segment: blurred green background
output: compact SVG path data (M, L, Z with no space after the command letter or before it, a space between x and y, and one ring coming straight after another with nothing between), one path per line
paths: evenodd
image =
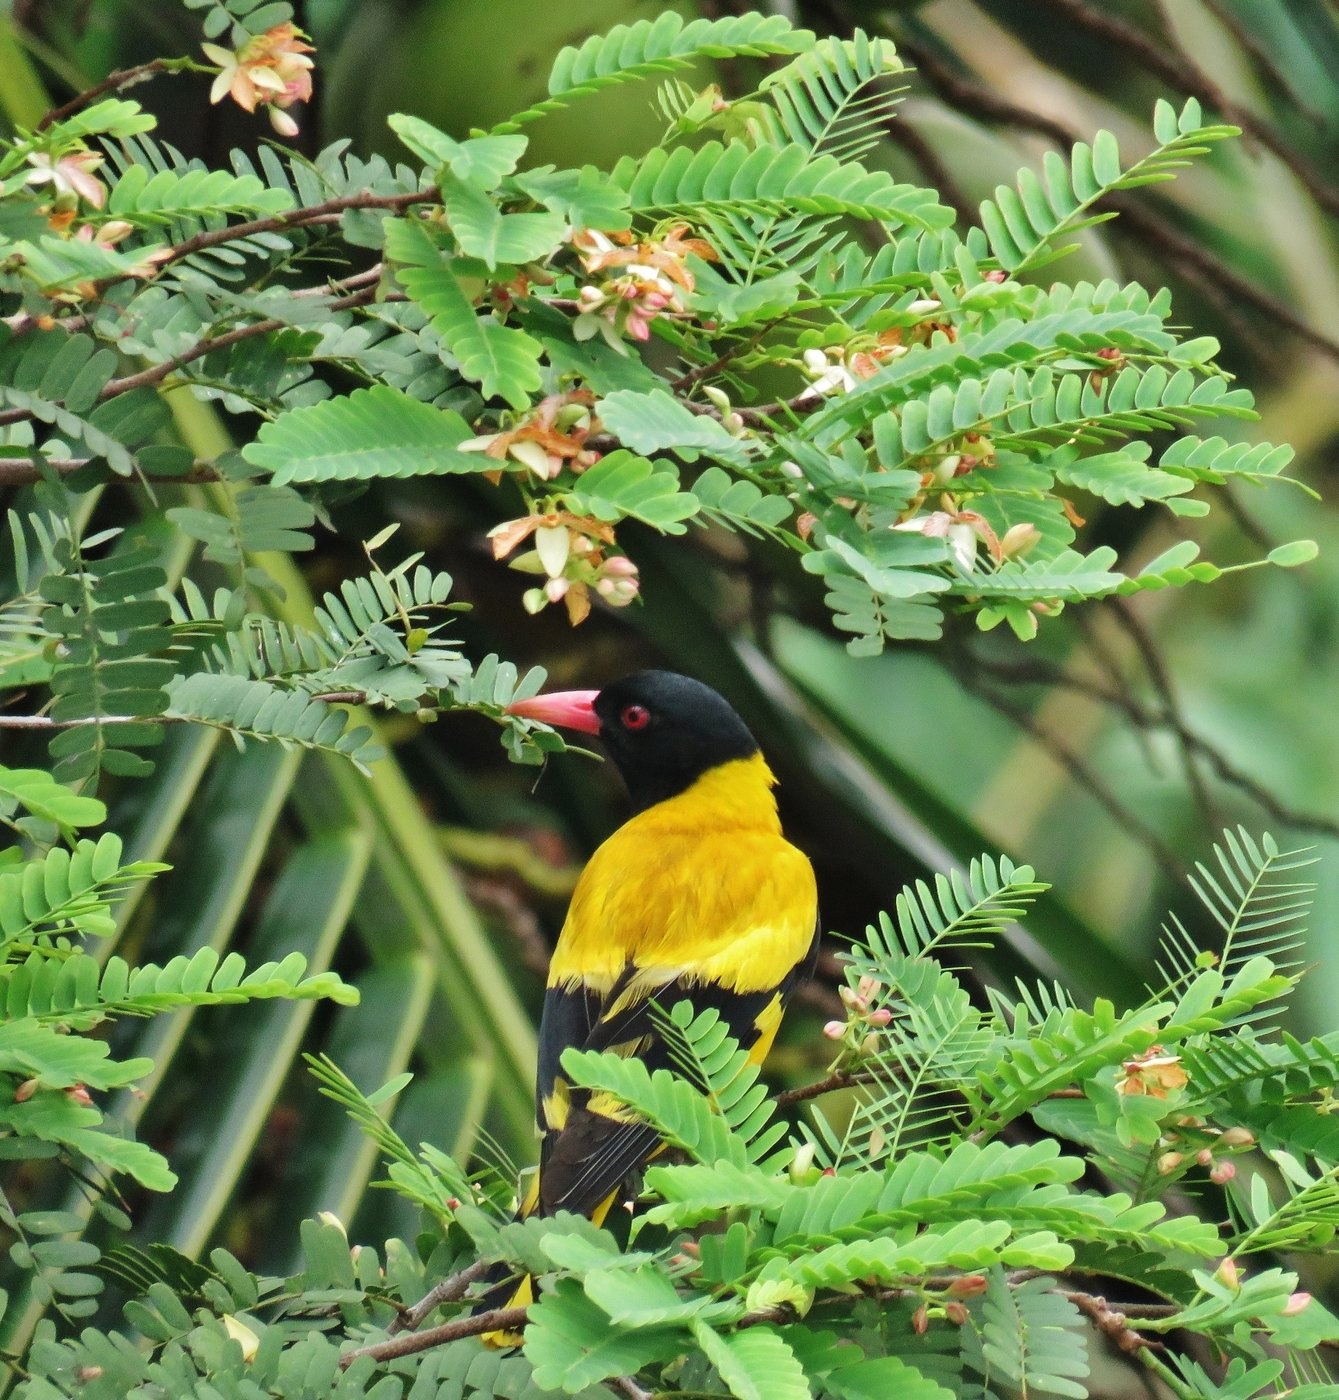
M909 879L989 850L1031 862L1057 889L1028 928L978 961L983 979L1042 973L1082 995L1132 996L1151 971L1163 911L1174 907L1207 938L1184 874L1229 822L1317 848L1319 890L1297 1030L1333 1029L1339 967L1330 945L1339 912L1339 527L1332 498L1339 405L1339 183L1339 18L1324 0L841 0L775 5L797 23L840 35L857 25L890 37L913 68L900 115L872 160L941 190L964 216L1020 166L1104 126L1139 151L1155 98L1194 95L1247 133L1178 180L1124 198L1122 217L1092 230L1054 275L1170 284L1181 322L1222 340L1224 365L1257 393L1262 418L1245 435L1296 444L1295 475L1330 501L1291 488L1239 492L1205 524L1078 500L1091 544L1112 543L1132 568L1190 532L1223 564L1300 535L1321 541L1321 561L1299 571L1268 570L1066 614L1030 646L962 626L940 643L853 661L827 623L817 582L765 546L703 533L625 540L642 569L645 605L597 615L575 632L552 610L530 619L519 606L524 580L492 562L482 535L504 509L480 482L432 478L391 482L344 505L335 534L284 576L292 609L360 565L357 544L393 519L474 607L456 629L470 650L548 666L554 685L592 685L650 663L688 672L722 689L756 730L778 773L786 828L816 861L829 927L857 934ZM288 1267L300 1216L327 1207L354 1221L354 1238L414 1233L415 1222L388 1193L366 1191L371 1154L314 1090L297 1060L299 1048L327 1050L367 1089L409 1066L418 1077L395 1107L395 1126L408 1141L529 1159L531 1025L570 883L586 854L621 818L622 798L609 771L573 755L537 774L509 766L482 719L388 728L395 755L371 783L322 759L253 748L239 755L206 734L173 733L154 779L113 790L113 821L138 855L165 855L177 868L124 911L121 951L161 959L208 942L259 957L300 947L361 985L364 1003L350 1011L285 1005L119 1030L160 1065L147 1093L120 1108L183 1174L183 1189L141 1215L143 1233L193 1251L222 1240L257 1268ZM317 93L299 144L310 152L337 138L392 154L386 114L415 112L460 137L538 99L558 47L663 8L651 0L310 0L298 14L317 46ZM30 124L40 84L56 102L107 74L159 54L198 53L199 16L177 6L100 0L12 0L0 88L5 115ZM570 165L646 148L663 128L651 84L629 85L535 125L529 159ZM161 118L160 135L214 164L262 138L264 122L207 104L208 78L159 79L132 92ZM773 1056L776 1077L794 1083L823 1069L832 959ZM177 407L180 430L202 454L256 428L193 402ZM698 79L745 92L763 74L727 65ZM134 503L154 530L178 496ZM731 5L684 2L683 13L728 14Z

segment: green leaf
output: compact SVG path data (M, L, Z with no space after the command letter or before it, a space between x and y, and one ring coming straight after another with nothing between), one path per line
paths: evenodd
M889 1356L869 1359L839 1369L825 1380L825 1389L839 1400L886 1400L893 1395L899 1400L952 1400L956 1392L941 1386L898 1357Z
M284 414L261 427L255 441L243 447L243 458L274 473L274 483L350 480L480 471L489 465L481 455L459 452L459 445L471 436L471 428L457 412L434 408L388 385L380 384Z
M826 155L815 158L805 146L752 146L737 139L725 145L711 140L698 147L655 148L640 157L622 157L610 175L628 194L632 210L640 212L679 213L701 220L704 213L748 215L800 212L817 215L844 215L877 220L893 228L942 229L953 223L953 211L939 204L933 191L895 181L890 175Z
M561 244L567 224L563 214L551 212L503 214L496 202L477 186L448 173L442 181L444 203L450 227L465 254L482 259L491 270L502 264L519 264L545 258Z
M103 803L92 797L76 794L43 769L11 769L0 766L0 798L8 797L34 815L48 820L65 829L98 825L106 820L106 809Z
M738 465L748 461L748 441L733 436L713 415L695 413L667 392L659 390L648 393L620 390L601 398L597 411L604 425L630 451L647 456L663 451L672 451L687 461L695 461L701 451L714 458Z
M638 519L668 534L682 534L686 528L679 522L697 513L698 503L690 493L680 491L678 474L621 448L607 454L578 478L578 484L566 495L566 508L576 514L591 515L600 520L613 522L626 517Z
M665 10L654 20L642 20L630 25L615 25L604 34L592 35L580 45L562 48L551 70L548 85L549 99L515 116L496 129L504 132L567 105L573 98L617 84L692 66L704 58L756 57L803 52L814 42L810 31L793 29L785 17L754 12L715 19L698 18L687 23L677 11Z
M534 1367L535 1382L549 1390L575 1393L608 1377L634 1374L652 1361L671 1359L683 1346L683 1332L677 1327L644 1327L625 1329L612 1325L608 1314L583 1292L581 1285L570 1279L560 1279L529 1309L523 1351Z
M479 314L465 293L451 267L426 231L411 219L387 220L386 231L386 254L400 266L397 275L407 291L429 317L445 348L458 360L462 374L480 384L485 397L501 396L515 409L527 407L530 394L542 388L539 366L542 346L524 331L503 325L489 313Z
M482 136L459 141L447 135L419 117L396 113L387 118L388 124L406 146L430 166L437 168L447 167L457 179L483 190L493 189L516 168L528 145L528 138L520 136Z
M694 1322L694 1337L736 1400L812 1400L813 1393L800 1361L778 1332L765 1324L723 1336L701 1320Z
M511 182L521 191L560 216L575 228L591 228L615 232L628 227L631 221L627 193L613 183L594 166L585 164L578 170L566 170L543 166L521 172Z

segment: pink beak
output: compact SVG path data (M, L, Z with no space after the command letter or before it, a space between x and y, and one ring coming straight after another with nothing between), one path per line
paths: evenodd
M600 732L601 722L594 710L594 703L600 692L591 690L549 693L516 702L507 708L507 713L526 719L536 720L558 728L565 728L596 735Z

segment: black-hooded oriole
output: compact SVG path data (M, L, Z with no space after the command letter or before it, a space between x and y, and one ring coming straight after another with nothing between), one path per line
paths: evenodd
M817 888L809 859L783 838L772 788L775 781L751 733L727 702L711 688L679 674L649 670L595 691L551 693L513 704L511 713L597 736L619 768L635 813L595 851L577 883L550 965L539 1036L536 1110L543 1142L538 1177L519 1213L523 1216L569 1210L602 1221L624 1187L660 1145L655 1129L627 1118L615 1104L566 1083L560 1057L568 1046L637 1056L653 1069L670 1063L651 1008L689 999L698 1010L714 1006L756 1064L769 1051L790 993L811 968L818 944ZM531 1281L524 1280L510 1301L530 1302ZM498 1333L495 1345L517 1340Z

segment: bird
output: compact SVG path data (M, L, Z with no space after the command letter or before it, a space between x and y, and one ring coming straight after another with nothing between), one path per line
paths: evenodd
M766 1058L794 989L812 973L820 936L816 879L809 859L783 837L770 770L753 735L722 695L692 677L650 669L595 690L544 693L509 705L511 715L598 737L624 780L633 814L596 849L578 879L550 963L538 1037L536 1111L541 1140L539 1171L517 1214L522 1218L574 1211L600 1224L662 1143L652 1126L628 1118L607 1096L574 1087L562 1075L561 1056L568 1047L635 1055L653 1070L673 1063L654 1011L688 999L697 1012L713 1007L756 1065ZM513 1306L533 1301L533 1281L525 1278L510 1297ZM486 1339L496 1346L517 1344L516 1334L498 1333ZM495 1287L483 1296L492 1307L507 1295Z

